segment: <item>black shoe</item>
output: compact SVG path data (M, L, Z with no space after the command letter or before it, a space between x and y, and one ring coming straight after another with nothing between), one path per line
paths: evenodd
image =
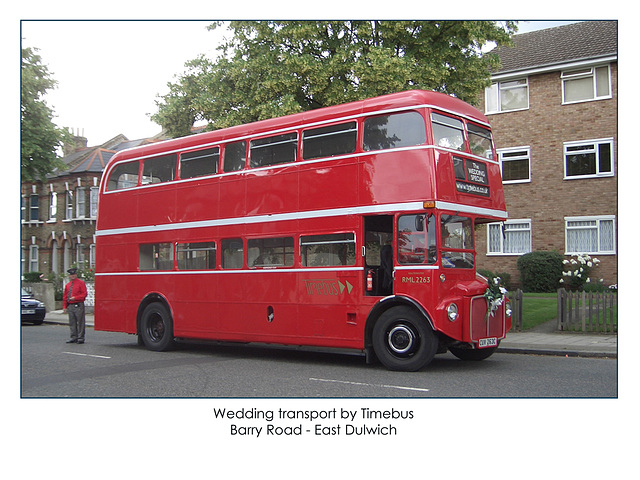
M71 339L66 342L67 343L78 343L78 341L74 339Z
M77 342L75 343L82 344L84 343L84 340L77 340Z

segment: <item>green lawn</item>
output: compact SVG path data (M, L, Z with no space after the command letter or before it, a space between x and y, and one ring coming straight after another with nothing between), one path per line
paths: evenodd
M557 318L557 294L553 293L531 293L529 294L525 293L523 299L523 330L527 330L535 327L543 323L553 320Z
M541 324L557 319L557 293L525 293L523 297L523 314L522 329L527 330L531 329ZM617 324L617 306L614 306L614 324ZM607 322L609 322L608 318L609 314L609 310L607 307ZM602 318L599 322L602 323ZM610 330L610 326L607 328Z

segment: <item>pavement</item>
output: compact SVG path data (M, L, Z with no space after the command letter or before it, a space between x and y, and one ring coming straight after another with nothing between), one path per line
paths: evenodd
M505 339L501 340L498 351L505 353L533 354L542 355L618 358L617 334L597 334L560 332L555 330L555 320L529 331L521 332L509 332ZM68 325L68 315L61 310L46 313L45 323ZM94 314L86 314L86 326L93 328L94 324Z

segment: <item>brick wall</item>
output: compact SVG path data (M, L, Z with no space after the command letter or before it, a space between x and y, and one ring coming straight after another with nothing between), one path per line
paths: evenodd
M22 183L22 195L30 196L32 192L32 185L36 185L36 191L39 197L39 221L23 223L21 230L21 242L25 252L25 271L29 271L28 260L29 246L33 244L33 236L38 249L39 271L48 274L53 270L53 254L57 255L58 265L58 273L64 273L64 260L63 255L65 242L70 243L69 264L75 263L78 240L84 245L85 259L89 259L90 249L95 231L95 220L90 220L90 187L94 185L94 176L99 182L99 175L93 174L57 178L45 183ZM74 191L78 185L78 177L85 190L85 219L66 220L66 194L67 186ZM49 215L51 184L57 195L57 210L55 222L50 220ZM57 242L57 252L52 248L54 238ZM75 201L74 203L74 218L75 216Z
M565 252L565 216L616 215L616 229L617 222L617 66L614 62L611 66L613 97L610 99L562 105L561 77L559 71L529 77L529 110L488 115L493 130L497 149L529 145L531 153L531 183L504 184L505 198L510 219L532 219L532 249ZM575 180L564 180L564 165L563 142L598 139L614 137L614 170L616 176ZM486 228L479 227L476 234L479 268L511 273L513 282L518 283L517 256L487 256L487 239ZM607 284L617 283L617 255L594 255L601 260L600 266L593 274L598 278L603 278Z

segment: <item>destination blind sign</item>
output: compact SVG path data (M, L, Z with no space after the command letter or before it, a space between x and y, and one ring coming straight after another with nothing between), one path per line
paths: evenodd
M464 169L460 168L464 159L454 158L454 162L456 174L456 187L459 192L484 196L489 197L490 193L486 164L485 163L467 159L464 162Z

